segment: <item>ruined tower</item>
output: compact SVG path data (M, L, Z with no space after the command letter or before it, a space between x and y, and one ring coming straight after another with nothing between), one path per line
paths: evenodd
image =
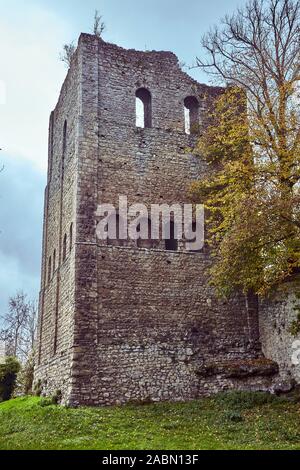
M88 34L82 34L57 104L50 117L48 182L46 187L37 361L34 382L39 382L45 395L61 390L64 404L108 404L150 400L187 400L228 388L267 388L274 364L262 361L259 347L257 306L255 299L237 293L230 301L219 300L207 280L207 268L211 262L207 251L187 252L183 243L139 243L129 240L100 242L96 236L96 210L99 203L118 204L118 195L127 195L129 203L183 203L188 201L187 191L191 182L208 171L203 161L186 151L195 144L198 131L203 128L207 111L204 101L211 103L220 90L199 84L180 69L176 56L169 52L139 52L120 48ZM144 111L142 127L136 126L136 98L141 101Z

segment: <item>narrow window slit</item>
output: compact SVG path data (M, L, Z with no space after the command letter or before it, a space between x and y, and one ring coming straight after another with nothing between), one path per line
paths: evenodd
M141 88L136 91L136 126L142 128L152 128L152 103L151 94L146 88Z

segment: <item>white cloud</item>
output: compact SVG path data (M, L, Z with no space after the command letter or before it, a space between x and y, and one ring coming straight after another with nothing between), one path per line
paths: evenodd
M28 293L32 298L37 298L40 280L40 265L43 205L43 191L45 184L45 175L29 161L11 156L1 156L1 162L4 166L4 170L0 174L0 317L6 309L9 296L13 295L16 291L21 289Z
M44 171L47 165L47 142L48 120L50 112L55 106L66 71L65 67L59 60L59 54L62 44L68 40L69 27L65 22L51 11L41 7L30 1L23 4L12 0L7 7L1 4L0 31L0 55L1 59L0 78L6 97L4 104L0 104L0 146L5 154L15 155L32 162Z

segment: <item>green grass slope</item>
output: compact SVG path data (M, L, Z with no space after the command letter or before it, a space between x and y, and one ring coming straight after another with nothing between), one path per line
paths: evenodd
M0 404L0 449L95 449L102 450L125 449L167 450L238 449L300 449L300 404L274 398L264 394L241 394L233 393L187 403L166 403L146 405L130 405L122 407L100 408L86 408L70 409L58 406L45 406L45 400L34 397L19 398Z

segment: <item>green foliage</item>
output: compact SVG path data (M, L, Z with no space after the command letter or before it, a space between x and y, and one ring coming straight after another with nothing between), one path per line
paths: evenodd
M37 379L39 380L37 382L33 384L33 394L39 397L40 395L41 397L42 391L42 383L41 379Z
M230 422L241 423L245 421L245 417L244 415L245 411L257 408L260 408L266 405L274 406L288 402L285 398L281 398L266 392L237 391L230 391L222 393L216 395L215 401L219 406L222 411L221 418L222 422Z
M18 384L22 394L26 395L30 395L33 391L34 366L35 365L34 360L34 354L32 353L25 364L22 368L18 375Z
M234 410L226 410L223 415L223 419L226 421L230 421L238 423L244 421L244 419L241 413L241 412Z
M299 335L300 333L300 276L295 276L294 283L293 281L292 288L295 296L295 300L293 302L293 307L292 307L295 313L295 319L291 322L289 330L290 334L295 337Z
M297 316L296 320L293 321L290 328L290 333L294 336L296 337L300 332L300 311L297 315Z
M52 397L53 404L57 405L61 403L62 398L62 394L61 390L57 390L53 396Z
M65 63L69 68L75 55L76 49L74 42L71 42L71 43L63 45L63 51L60 55L60 60Z
M193 202L205 204L208 240L215 262L211 270L211 281L225 297L237 288L246 292L252 291L257 294L264 295L290 277L300 266L300 194L296 184L300 177L300 165L298 149L280 158L263 147L264 134L257 122L247 113L241 112L245 107L245 97L238 88L232 87L227 89L216 101L210 115L210 124L200 139L195 152L206 160L209 170L204 178L192 184L190 192Z
M52 397L43 397L40 399L39 406L43 407L47 407L50 406L55 405L55 404Z
M16 358L8 357L3 364L0 364L0 402L3 401L9 400L12 396L16 385L17 375L20 369L20 365Z
M41 407L45 407L49 406L56 405L60 404L62 398L62 394L60 390L57 390L54 395L53 395L50 397L42 397L40 400L39 404Z
M235 391L230 391L232 392L227 392L216 395L215 401L219 403L221 407L230 409L231 410L239 410L239 411L251 409L255 407L259 407L268 404L273 404L286 402L285 398L280 398L276 396L266 392Z
M102 37L102 35L106 28L104 21L102 21L103 16L99 14L98 10L95 10L94 18L94 22L93 31L94 35L98 37L98 38Z
M300 404L285 402L276 399L272 402L258 398L265 403L241 410L237 410L234 399L234 407L224 404L219 395L215 398L203 399L186 403L160 403L140 406L136 405L96 408L87 408L83 407L75 409L52 405L40 406L41 398L33 397L15 399L0 404L0 449L104 449L109 450L120 449L124 450L145 449L184 449L188 450L199 449L300 449Z
M300 149L299 74L299 47L294 46L300 42L300 2L295 0L249 0L232 14L226 15L218 25L202 37L202 45L205 52L204 59L198 58L197 64L214 77L215 82L230 85L213 105L207 100L211 110L207 129L203 132L198 145L199 154L208 162L209 170L202 180L192 186L196 202L203 202L207 208L211 245L216 261L211 273L212 281L222 294L226 295L237 289L263 295L282 284L300 270Z

